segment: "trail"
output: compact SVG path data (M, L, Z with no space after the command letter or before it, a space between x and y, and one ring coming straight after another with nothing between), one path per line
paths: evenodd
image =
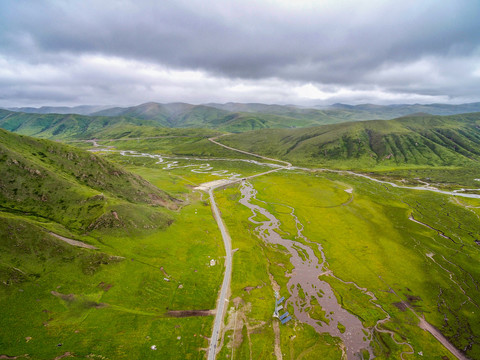
M363 174L356 173L352 171L337 170L327 169L315 169L321 171L326 171L340 173L344 173L355 176L362 177L369 180L379 183L389 185L396 188L406 189L411 190L428 191L435 192L440 194L470 198L475 198L480 199L480 195L464 193L460 192L465 190L464 189L460 190L448 191L440 190L436 188L427 186L411 186L399 185L394 183L373 178L367 175ZM479 191L480 189L470 189L473 190Z
M208 140L215 144L230 150L248 155L260 158L267 160L281 163L288 167L292 167L292 164L286 161L271 158L267 157L257 154L245 151L231 147L228 146L223 144L216 141L219 137L223 136L225 135L220 135L222 136L218 136L210 138Z
M52 232L49 232L49 234L73 246L91 249L98 249L98 248L92 245L90 245L80 241L68 238L65 237Z

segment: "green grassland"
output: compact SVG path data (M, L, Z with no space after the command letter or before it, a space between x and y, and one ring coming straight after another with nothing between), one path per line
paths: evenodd
M479 246L475 243L478 227L478 214L463 205L479 206L478 200L469 199L467 204L436 193L397 189L358 178L329 173L312 174L286 172L273 174L253 180L259 199L267 202L269 211L282 221L282 231L292 234L293 225L286 220L285 211L278 203L294 207L299 220L305 225L304 233L308 239L322 243L330 269L342 280L352 282L373 292L382 306L392 319L381 327L395 331L398 341L404 339L412 345L416 352L422 351L425 358L432 359L450 355L430 334L417 327L418 321L411 311L399 308L394 304L403 300L411 304L415 311L436 327L471 358L480 358L478 306L469 301L477 302L479 271L475 265L479 259ZM273 344L273 335L269 327L273 305L273 290L269 286L268 273L272 274L285 292L287 266L288 262L281 250L264 244L252 233L254 225L248 222L250 211L238 204L239 193L236 187L218 191L219 205L233 239L233 248L239 249L234 255L234 274L232 282L232 298L241 297L245 304L253 304L247 318L253 323L266 322L262 330L250 335L255 358L268 358L253 342L254 337L264 337L264 343ZM370 302L370 297L352 285L345 284L329 276L322 276L322 280L330 283L342 305L361 319L365 326L371 327L386 315ZM408 351L408 347L397 346L387 334L375 332L373 345L378 358L399 358L401 351ZM299 334L298 323L281 327L282 336ZM412 213L419 220L442 232L452 240L440 236L438 232L411 221L407 217ZM331 347L324 343L315 345L317 356L329 351ZM289 342L287 336L282 345L282 353L289 354ZM263 288L246 292L244 287L263 285ZM343 190L353 188L353 201L348 202L350 195ZM318 340L318 335L310 334L310 341Z
M107 358L111 359L156 358L201 359L208 344L206 338L211 332L212 316L174 317L168 314L168 310L213 310L223 271L221 258L224 254L221 238L207 202L189 189L190 180L183 180L181 175L172 177L173 181L165 180L165 169L135 165L158 187L106 159L63 144L20 136L2 131L0 154L2 207L0 213L0 302L3 311L0 320L0 354L12 356L28 354L29 358L50 359L69 353L78 358ZM51 232L95 246L98 250L75 247L53 236ZM210 259L218 260L216 266L210 266ZM167 192L159 190L164 184ZM156 344L157 350L149 349Z
M44 231L45 223L40 226L33 222L9 215L0 217L1 263L0 303L2 307L0 345L3 354L16 355L27 354L36 359L50 359L68 352L79 358L87 358L89 354L98 358L120 359L143 358L201 359L205 354L198 350L209 345L203 336L210 336L212 316L177 318L166 315L168 310L194 310L213 309L222 273L222 265L208 266L210 259L220 259L223 254L220 237L208 207L197 199L175 216L175 222L165 230L136 231L134 235L95 231L87 239L101 249L96 251L76 248L60 241ZM150 350L151 345L156 345L158 350ZM75 238L83 240L82 235Z
M123 156L114 151L85 152L81 148L95 149L91 143L72 141L72 146L0 132L0 303L2 307L0 339L0 355L16 356L28 353L30 358L50 359L69 353L77 357L120 359L136 358L203 359L213 323L213 316L172 317L169 310L213 310L223 275L223 243L205 194L193 190L196 185L238 174L241 178L271 169L265 166L232 159L259 160L212 144L207 137L218 135L219 131L190 129L164 129L155 124L124 120L102 126L92 123L84 133L77 118L78 130L41 130L34 118L27 133L67 140L98 138L99 146L170 156L160 164L156 158ZM290 207L305 227L303 234L311 241L321 243L334 277L323 274L320 279L331 284L339 302L371 329L388 312L391 319L379 327L393 331L398 342L406 341L427 360L451 356L429 333L421 330L413 312L398 305L403 300L438 329L471 358L480 358L480 325L477 303L480 277L478 236L480 205L477 199L456 198L431 192L400 189L340 173L286 170L253 179L259 203L281 221L280 235L293 240L297 231ZM292 161L296 165L375 171L376 176L416 183L414 177L451 186L476 186L478 154L478 113L451 117L426 116L385 121L374 121L290 130L268 130L224 137L220 141L233 146ZM218 359L274 359L273 279L281 287L280 295L288 297L288 273L292 271L289 255L283 247L264 244L255 233L250 210L238 203L240 196L237 184L214 192L223 218L232 237L233 261L231 295L225 324L238 327L228 330ZM341 341L295 320L280 326L280 344L284 359L342 358ZM378 359L396 359L410 348L395 343L387 333L374 331L372 345ZM50 232L93 245L97 250L74 247L58 239ZM197 113L184 121L196 124L212 111L199 108ZM384 312L351 282L374 293ZM312 304L312 317L320 319L324 313L318 304ZM193 172L199 165L208 163L211 168ZM169 161L178 161L172 168L163 169ZM411 214L424 225L408 220ZM3 118L12 128L16 121ZM211 259L218 260L215 266L208 265ZM405 360L417 357L404 354Z

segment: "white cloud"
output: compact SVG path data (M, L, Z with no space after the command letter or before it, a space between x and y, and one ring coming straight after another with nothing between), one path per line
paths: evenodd
M408 102L480 100L479 68L480 56L479 23L475 16L480 8L480 4L464 0L424 1L350 0L279 0L212 1L192 0L164 1L142 0L102 1L88 0L77 2L55 0L25 3L21 1L5 0L0 3L0 12L4 16L0 25L0 106L92 103L130 105L147 101L181 101L197 103L227 101L311 104L337 102Z
M0 57L0 106L52 105L105 104L132 105L148 101L169 102L181 101L195 103L240 101L241 102L290 103L302 105L326 104L340 101L353 103L366 102L388 103L409 102L447 102L452 99L444 95L431 95L412 92L391 92L386 88L378 86L334 86L310 82L306 83L277 78L255 79L233 79L216 75L200 70L175 69L150 62L97 55L66 56L55 64L41 64L22 63L12 59ZM424 61L400 68L393 66L379 71L378 78L392 82L401 81L409 77L423 77L425 72L433 74L431 63Z

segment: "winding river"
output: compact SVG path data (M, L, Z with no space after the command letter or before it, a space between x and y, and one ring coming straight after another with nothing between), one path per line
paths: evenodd
M367 350L373 358L373 352L369 345L371 336L370 330L364 327L359 319L341 307L330 285L326 282L319 279L319 275L327 271L325 257L321 245L315 243L319 248L322 258L317 257L311 247L305 245L301 242L282 238L276 230L280 230L280 221L266 209L252 202L258 203L256 192L251 183L243 181L240 188L242 196L240 203L250 209L253 215L248 219L253 223L258 225L256 229L259 235L266 243L283 246L291 256L290 261L294 267L289 277L287 286L290 296L285 303L293 306L295 318L299 321L310 325L319 333L326 333L342 339L348 359L360 358L361 350ZM311 317L312 302L317 302L324 313L315 319ZM309 242L303 234L303 225L294 216L297 226L297 238ZM253 220L257 213L265 216L268 220L260 222ZM340 331L343 325L346 331Z

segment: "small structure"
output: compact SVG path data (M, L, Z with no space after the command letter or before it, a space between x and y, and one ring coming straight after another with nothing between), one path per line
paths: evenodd
M285 324L292 319L288 312L289 311L285 311L281 316L279 313L283 308L284 310L282 303L285 299L284 297L278 298L280 294L276 293L275 294L276 298L274 314L273 315L274 317L279 318L282 324Z

